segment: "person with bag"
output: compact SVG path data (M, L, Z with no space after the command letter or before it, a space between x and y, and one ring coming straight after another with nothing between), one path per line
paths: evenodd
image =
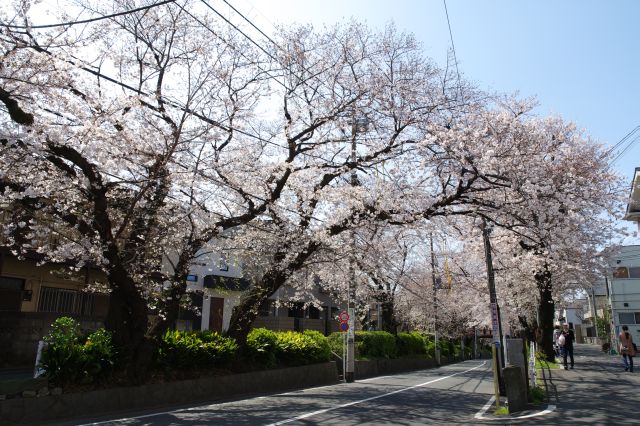
M569 368L567 360L568 356L570 360L570 368L573 369L574 367L574 357L573 344L575 340L574 334L572 329L569 329L569 324L564 324L564 328L561 335L563 342L563 359L564 369L566 370Z
M633 358L636 353L636 346L629 331L627 325L623 325L622 330L619 336L619 353L622 355L625 371L633 372Z

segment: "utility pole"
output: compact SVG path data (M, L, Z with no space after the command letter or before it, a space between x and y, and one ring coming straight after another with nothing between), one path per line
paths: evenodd
M597 317L597 309L595 297L595 289L592 285L592 296L593 308L593 312L594 330L596 339L600 338L599 337L597 322L598 318Z
M435 258L432 231L430 234L431 266L433 289L433 297L434 319L434 340L435 346L434 351L436 364L440 367L440 351L438 333L437 301L437 285L435 269L436 261L435 263Z
M355 254L356 246L356 234L353 228L351 232L352 246L352 255L350 269L350 279L348 289L347 309L349 317L348 324L346 352L346 359L345 380L348 384L354 381L355 361L355 316L356 284ZM357 161L357 135L358 131L366 131L368 124L367 118L359 119L356 118L356 110L354 109L352 114L351 145L351 153L350 158L353 168L351 172L351 179L350 183L352 187L358 186L358 182L356 165Z
M498 382L499 391L501 395L505 395L504 381L502 375L502 368L504 364L502 353L500 346L502 343L502 336L500 315L495 286L495 278L492 260L491 245L489 237L489 230L484 220L482 229L484 244L489 291L492 314L492 322L494 322L493 333L494 355L493 360L494 372L494 376ZM495 323L497 321L497 327Z

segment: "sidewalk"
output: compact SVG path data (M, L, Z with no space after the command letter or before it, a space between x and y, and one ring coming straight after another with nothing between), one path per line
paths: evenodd
M577 424L618 425L622 424L635 425L640 424L640 366L638 366L635 373L625 373L620 356L604 354L597 345L575 345L575 368L571 370L547 370L550 374L545 381L549 391L550 403L556 405L555 411L541 418L522 420L513 424ZM635 359L640 365L640 358Z

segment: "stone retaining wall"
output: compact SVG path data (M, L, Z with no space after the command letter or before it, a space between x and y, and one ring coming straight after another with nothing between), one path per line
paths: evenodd
M181 404L213 401L234 398L246 395L276 392L338 383L337 370L334 362L289 368L261 371L224 376L216 376L190 380L132 387L123 387L79 393L71 393L33 398L19 398L0 401L0 425L22 423L36 424L46 421L91 417L104 414Z

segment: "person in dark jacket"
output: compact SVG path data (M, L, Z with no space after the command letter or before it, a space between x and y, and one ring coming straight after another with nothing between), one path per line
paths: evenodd
M574 367L574 362L573 345L575 340L575 336L573 330L569 328L569 324L564 324L562 334L564 335L565 339L563 350L563 358L564 370L568 369L568 365L567 358L568 356L570 359L570 368L573 369Z

